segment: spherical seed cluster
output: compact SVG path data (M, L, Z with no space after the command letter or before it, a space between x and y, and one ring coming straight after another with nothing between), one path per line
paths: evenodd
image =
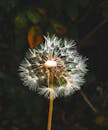
M54 35L51 37L49 36L45 37L45 42L43 43L38 47L34 49L29 49L29 51L27 52L25 57L19 67L19 73L24 85L29 87L29 88L38 92L39 94L44 95L44 96L49 98L50 92L52 92L55 98L59 96L66 96L72 94L77 90L79 90L81 85L84 83L84 76L87 71L86 65L85 62L87 59L80 56L76 49L75 42L74 40L69 41L65 39L64 40L60 39ZM49 71L51 71L53 75L54 88L50 88L48 85L48 75Z

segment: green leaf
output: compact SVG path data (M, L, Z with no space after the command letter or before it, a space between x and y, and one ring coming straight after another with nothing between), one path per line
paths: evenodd
M41 15L37 12L32 10L28 10L27 15L28 19L34 24L38 24L41 20Z
M20 14L18 14L15 18L15 24L16 28L20 28L19 29L26 27L27 23L27 18L26 18L24 13Z

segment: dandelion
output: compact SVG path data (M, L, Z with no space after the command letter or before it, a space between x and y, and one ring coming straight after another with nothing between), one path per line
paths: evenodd
M48 36L43 38L45 38L45 43L43 43L38 47L35 49L29 49L29 50L26 54L26 56L22 63L21 63L19 68L21 79L22 80L24 85L29 87L31 89L36 91L40 94L45 96L45 97L49 98L50 94L50 92L52 92L54 97L55 98L59 96L67 96L75 92L75 91L80 89L80 87L84 82L84 76L87 71L86 65L85 62L87 59L80 56L78 52L76 50L76 44L74 40L70 41L59 39L58 37L52 36L51 38ZM53 77L53 82L54 86L53 88L49 87L50 77L52 73Z
M53 100L58 97L61 96L67 96L72 94L76 91L81 89L80 88L83 84L85 82L84 77L87 71L87 67L85 63L87 59L82 57L77 51L76 47L76 43L73 39L69 41L65 39L60 39L54 35L51 38L48 34L48 36L43 38L45 38L44 44L43 42L41 45L34 49L29 49L24 59L20 65L19 68L21 80L22 80L24 85L29 87L32 90L37 91L40 95L44 95L46 97L50 99L49 113L48 122L48 130L52 129L51 128L52 113L53 107Z

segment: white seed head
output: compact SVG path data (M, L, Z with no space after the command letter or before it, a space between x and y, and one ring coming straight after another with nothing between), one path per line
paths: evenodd
M67 96L74 93L75 91L79 90L81 85L86 81L84 81L84 77L87 71L87 66L85 63L87 59L82 57L77 51L76 48L76 44L74 40L69 41L65 39L64 40L60 39L54 35L51 38L48 34L48 36L43 38L45 38L45 43L40 43L42 44L38 47L34 49L29 49L29 51L27 52L25 57L19 67L19 74L24 85L29 87L31 89L38 92L39 94L43 95L48 98L49 98L50 92L52 92L55 98L59 96ZM47 68L52 69L54 76L54 86L53 88L49 88L48 85L48 73Z

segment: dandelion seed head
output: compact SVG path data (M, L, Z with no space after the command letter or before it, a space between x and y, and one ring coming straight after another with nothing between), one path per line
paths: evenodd
M24 85L29 87L32 90L37 92L41 95L43 95L48 98L51 92L53 93L54 97L55 98L59 96L67 96L72 94L76 91L81 89L80 88L84 83L85 82L84 77L87 71L87 66L85 62L86 62L87 58L84 58L77 52L76 43L74 40L70 40L70 41L66 39L63 40L59 38L54 35L51 38L48 34L48 36L44 36L45 42L40 44L41 45L34 49L29 49L24 59L20 65L19 68L19 74ZM52 71L54 79L54 88L49 88L48 85L48 69L50 69Z

